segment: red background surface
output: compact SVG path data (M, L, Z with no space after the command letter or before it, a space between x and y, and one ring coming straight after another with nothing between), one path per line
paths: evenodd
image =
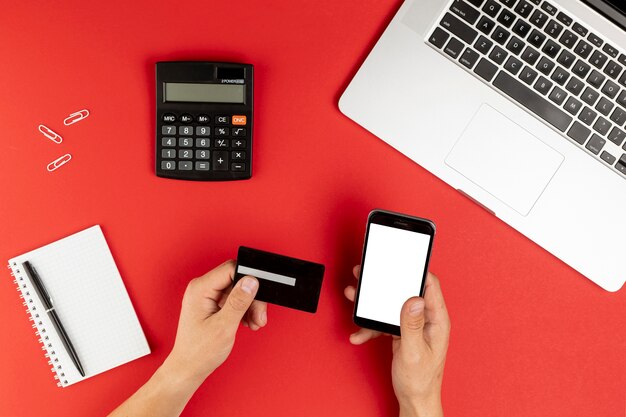
M160 364L173 345L181 297L188 281L235 254L241 244L325 263L327 270L317 314L312 315L270 305L268 326L256 334L241 328L233 354L203 385L190 402L183 415L246 416L375 416L396 414L397 408L390 382L390 345L384 338L360 347L350 346L351 306L342 296L343 287L352 282L351 266L358 264L367 212L378 207L431 218L439 225L431 268L440 278L453 322L442 397L447 416L625 416L626 301L624 291L607 293L343 116L337 109L337 99L401 3L397 1L282 1L168 2L14 2L0 15L0 89L2 96L0 151L0 261L95 224L101 224L153 352L148 356L66 389L57 388L7 272L0 281L0 416L86 416L105 414L134 392ZM255 143L253 179L229 183L202 183L159 179L154 174L154 63L158 60L237 60L255 64ZM60 132L66 141L57 146L36 132L40 122ZM45 172L46 163L69 151L75 159L53 174ZM84 107L93 114L81 123L64 128L62 118Z

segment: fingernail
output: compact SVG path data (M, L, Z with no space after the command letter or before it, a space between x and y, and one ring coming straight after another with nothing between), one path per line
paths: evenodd
M264 310L261 314L261 321L264 326L267 322L267 314Z
M249 294L250 294L255 290L258 285L258 282L254 279L248 277L244 277L241 281L241 287L243 291Z
M409 314L413 316L417 316L417 315L421 314L424 308L424 301L421 299L414 301L413 303L410 307L409 310Z

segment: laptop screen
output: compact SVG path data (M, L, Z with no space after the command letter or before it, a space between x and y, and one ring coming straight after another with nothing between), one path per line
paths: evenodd
M583 0L583 2L587 4L622 28L624 30L626 30L626 3L622 0Z

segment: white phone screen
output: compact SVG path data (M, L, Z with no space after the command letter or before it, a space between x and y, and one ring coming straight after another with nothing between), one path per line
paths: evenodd
M370 224L360 286L360 291L356 315L363 318L400 326L400 314L402 306L408 298L419 295L422 284L431 236L426 234L373 223Z

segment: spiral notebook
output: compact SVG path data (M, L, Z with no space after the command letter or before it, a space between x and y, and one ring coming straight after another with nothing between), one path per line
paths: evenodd
M53 372L58 386L65 387L150 353L149 347L118 270L100 227L96 225L55 242L9 260L9 266L24 305ZM85 377L81 376L64 347L22 265L27 260L35 267L52 299L56 311L77 353L85 372Z

